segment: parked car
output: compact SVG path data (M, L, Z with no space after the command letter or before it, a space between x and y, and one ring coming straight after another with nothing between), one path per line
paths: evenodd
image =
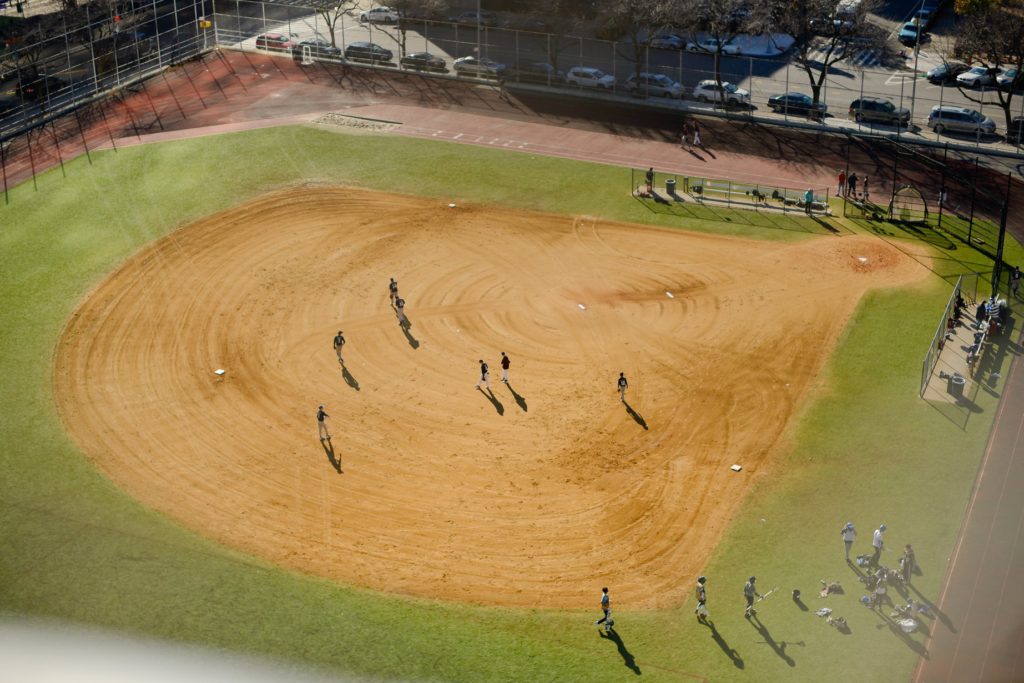
M288 51L292 51L299 45L294 41L280 33L266 33L256 36L255 43L256 47L260 49Z
M468 11L449 17L449 21L453 23L460 24L481 25L490 27L496 26L498 22L497 17L493 12L485 11L475 12L477 11Z
M909 124L910 112L909 108L896 107L891 101L880 98L861 98L851 102L848 114L850 119L860 122L873 122L897 126Z
M729 82L723 82L721 86L714 80L701 80L694 89L692 95L697 100L703 102L713 102L718 104L735 105L750 105L750 95L748 91L740 88Z
M680 99L684 96L685 91L682 85L663 74L640 72L639 77L635 74L630 75L626 82L626 87L632 94L643 95L650 97L660 97Z
M393 52L374 43L363 41L356 41L346 46L344 53L345 58L354 61L366 61L375 63L380 62L390 62L393 57Z
M610 89L614 88L616 81L612 75L605 74L599 69L588 67L572 67L566 75L566 80L567 84L582 87L586 87L602 89Z
M714 38L705 38L695 42L687 42L685 50L692 52L697 52L714 53L719 51L719 41ZM728 55L739 55L741 51L740 47L730 42L725 42L721 48L721 53Z
M769 108L775 112L790 115L802 115L814 119L824 119L828 106L821 102L815 103L812 97L806 94L798 92L792 92L770 97L768 101Z
M957 76L956 81L959 86L973 88L980 88L984 86L990 86L996 84L996 78L1002 73L1002 69L996 67L976 66Z
M406 55L400 59L399 63L403 68L440 73L444 73L448 71L445 60L428 52L415 52Z
M1024 87L1024 79L1018 80L1018 69L1014 68L1011 68L998 75L996 78L996 83L999 88L1008 91L1012 89L1015 90L1020 90L1023 85Z
M934 84L942 84L950 82L955 82L958 76L970 68L965 64L957 61L949 61L935 67L926 72L926 77L928 81Z
M1024 141L1024 116L1018 116L1011 120L1006 136L1006 141L1011 144L1017 145Z
M683 48L686 42L683 38L677 35L669 33L661 33L650 38L649 45L651 48L664 49L674 49L678 50Z
M296 47L295 52L300 55L307 46L312 56L322 58L332 58L336 59L342 57L343 52L339 47L332 46L330 42L323 39L307 39L299 42Z
M547 62L525 61L520 61L512 68L508 70L506 77L517 82L547 84L561 84L565 82L565 74Z
M935 16L935 8L931 7L923 7L915 12L911 19L911 22L922 27L923 30L927 30Z
M994 135L997 127L994 121L975 110L957 106L942 105L933 107L928 118L928 126L938 134L948 131L978 135Z
M812 18L808 23L810 30L814 33L818 35L828 36L841 35L850 31L854 28L855 24L852 20L848 19L824 17Z
M474 56L468 56L457 59L453 62L453 68L457 76L463 75L490 78L496 78L504 73L506 69L506 65L487 58L482 58Z
M908 47L914 47L919 41L923 43L928 39L924 27L912 21L903 24L897 38L900 43Z
M363 12L359 16L359 21L363 23L376 23L393 24L398 22L400 18L398 12L391 8L384 6L379 6Z

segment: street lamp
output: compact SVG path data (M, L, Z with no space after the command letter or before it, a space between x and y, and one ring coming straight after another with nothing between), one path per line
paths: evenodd
M917 34L914 51L914 63L910 115L908 122L908 133L914 117L914 110L916 99L916 88L920 46L922 39L922 28L919 17L924 8L925 0L921 0L918 10L918 14L914 16L918 18L917 30Z

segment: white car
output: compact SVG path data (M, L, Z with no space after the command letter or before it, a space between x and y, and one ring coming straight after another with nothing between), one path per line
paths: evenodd
M397 11L391 8L384 6L379 6L363 12L359 16L359 21L363 23L376 23L393 24L399 22L399 15Z
M665 49L674 49L679 50L684 47L685 41L680 36L669 33L664 33L653 36L649 41L650 48Z
M982 66L976 66L957 76L957 84L964 87L977 88L984 86L990 86L996 83L996 77L1002 73L1002 69Z
M572 67L566 75L566 80L567 84L582 87L605 89L610 89L614 88L616 81L614 77L605 73L598 69L589 67Z
M706 38L693 42L686 43L686 51L695 52L715 53L719 51L719 40L712 38ZM728 55L739 55L741 51L740 47L729 42L727 42L721 45L721 53Z
M720 87L714 79L700 81L694 89L692 94L694 98L701 102L711 102L729 105L750 105L750 92L729 82L723 82Z

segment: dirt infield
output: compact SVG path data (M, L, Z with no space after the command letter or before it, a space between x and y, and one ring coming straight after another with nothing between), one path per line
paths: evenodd
M312 574L389 592L498 605L560 607L588 606L597 584L615 585L618 604L649 608L678 604L755 478L766 473L788 427L863 292L920 279L927 272L915 261L873 237L817 238L788 246L478 206L449 208L445 203L345 188L297 188L209 218L162 239L122 266L85 299L66 326L55 356L55 393L63 419L76 442L103 472L138 499L219 542ZM321 401L328 408L339 474L317 440L314 411ZM387 301L388 276L398 279L412 325L404 332ZM493 396L474 390L480 357L491 362ZM348 339L344 373L329 345L339 327ZM620 370L631 380L627 407L620 404L613 385ZM499 351L512 357L511 386L499 383Z

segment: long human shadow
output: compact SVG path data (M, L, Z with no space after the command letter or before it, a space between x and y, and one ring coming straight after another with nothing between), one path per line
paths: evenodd
M787 645L786 641L775 641L772 637L770 633L756 615L747 619L750 623L758 632L773 651L791 667L796 667L796 662L786 653Z
M730 659L735 667L739 669L743 669L745 665L743 660L737 651L727 643L718 631L712 620L708 619L702 624L710 629L712 638L720 648Z
M931 613L935 614L942 623L954 634L958 632L949 616L943 612L932 602L926 597L911 583L906 585L913 591L916 596L918 601L926 605Z
M520 409L526 412L528 411L527 404L524 398L513 389L510 383L506 383L506 385Z
M409 329L411 326L407 319L405 323L400 323L400 327L407 341L412 349L418 349L421 343L410 333Z
M356 379L350 372L347 367L343 363L342 368L342 372L343 378L347 385L357 391L360 391L360 387L359 383Z
M504 406L497 398L489 388L485 391L479 387L476 388L483 396L489 400L495 409L499 416L504 415Z
M616 644L618 652L623 659L625 666L631 670L636 675L641 675L641 669L636 663L634 656L630 653L619 635L614 628L606 632L599 633L600 637L610 640Z
M332 442L328 440L329 441L321 441L321 445L330 463L337 473L343 473L341 460L340 457L336 456Z
M639 425L645 430L649 430L649 427L645 419L633 409L631 405L627 402L624 403L626 409L628 413L638 425Z
M922 643L916 641L903 631L898 622L886 615L881 608L875 612L884 623L878 625L878 629L888 627L890 631L906 643L906 645L921 657L925 659L930 659L929 653ZM927 629L924 628L925 625L919 621L919 629L927 634Z

